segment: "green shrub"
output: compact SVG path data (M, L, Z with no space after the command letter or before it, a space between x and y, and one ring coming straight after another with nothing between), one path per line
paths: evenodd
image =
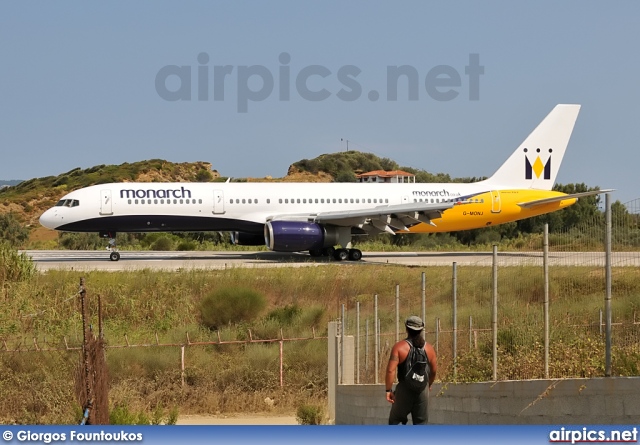
M221 288L205 296L200 304L200 312L203 325L210 329L216 329L227 324L232 323L248 322L256 318L266 306L266 297L253 289L237 287L232 288Z
M21 247L27 240L29 236L29 231L17 218L13 213L7 213L5 214L0 214L0 240L5 240L11 247Z
M6 242L0 242L0 282L9 281L21 281L29 279L34 275L36 270L33 262L25 253L19 253Z
M69 250L93 250L106 247L107 243L100 238L97 233L61 233L59 239L60 246Z
M118 405L111 410L109 414L109 423L112 425L134 425L138 424L138 415L129 411L128 407L124 405Z
M199 171L198 171L195 178L196 182L209 182L213 179L213 175L210 171L203 169Z
M315 405L301 405L297 410L296 414L296 418L299 424L304 425L321 425L323 420L323 416L324 416L322 407Z
M149 414L144 411L135 412L130 410L126 405L118 404L109 412L109 424L114 425L175 425L178 418L178 410L174 407L167 414L161 404L156 405L153 411Z
M287 325L291 324L295 319L299 317L302 311L298 305L294 303L295 304L288 304L283 307L276 308L268 314L267 319L271 319L280 323L280 324Z
M192 251L197 250L198 246L198 243L194 241L190 240L184 240L179 243L176 249L179 251Z
M172 240L167 237L163 236L157 239L151 246L151 250L158 251L165 251L172 250L173 246L173 244Z

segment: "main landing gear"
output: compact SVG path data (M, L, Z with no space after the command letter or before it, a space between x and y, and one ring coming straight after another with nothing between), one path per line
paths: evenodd
M312 257L318 257L322 256L331 257L338 261L343 261L348 260L353 261L357 261L361 260L362 256L362 252L358 249L349 248L349 249L344 248L340 248L336 249L333 247L329 247L321 249L311 249L309 252Z

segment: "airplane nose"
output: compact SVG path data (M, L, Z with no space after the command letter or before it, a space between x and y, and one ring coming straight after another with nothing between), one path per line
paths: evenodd
M49 209L43 213L39 219L40 224L45 227L51 229L55 229L57 225L56 217L56 213L54 209Z

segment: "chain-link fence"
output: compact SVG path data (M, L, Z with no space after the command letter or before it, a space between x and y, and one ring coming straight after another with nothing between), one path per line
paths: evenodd
M438 355L438 381L472 381L518 379L640 375L640 199L625 204L615 203L610 206L610 227L606 215L596 214L578 227L540 237L539 245L522 252L497 253L494 267L487 267L486 263L431 267L422 272L416 271L415 282L399 284L387 293L360 299L355 307L343 308L344 336L355 336L353 349L347 348L343 352L355 356L342 358L354 363L356 379L359 383L382 383L391 348L396 341L405 337L403 322L408 315L425 316L426 340L433 344ZM606 228L611 227L609 245Z

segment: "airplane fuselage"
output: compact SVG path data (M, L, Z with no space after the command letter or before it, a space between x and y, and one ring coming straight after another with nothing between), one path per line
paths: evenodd
M274 215L290 214L311 215L323 212L364 209L419 202L437 203L464 200L466 204L454 206L429 224L422 223L411 226L408 231L412 233L430 233L466 230L495 225L552 212L573 204L577 199L571 198L529 209L521 207L518 203L564 195L559 192L540 190L486 190L480 182L471 184L457 183L430 184L300 183L115 183L92 186L69 193L54 207L46 211L40 219L44 226L57 230L79 232L113 231L118 232L190 231L236 231L259 234L263 232L265 223Z

